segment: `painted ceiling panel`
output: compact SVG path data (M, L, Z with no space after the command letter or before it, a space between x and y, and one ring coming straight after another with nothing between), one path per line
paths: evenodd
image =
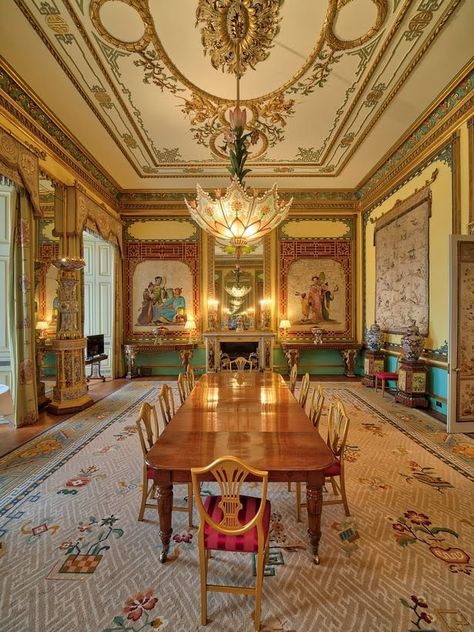
M205 186L219 186L227 175L228 160L223 147L228 127L228 112L235 100L234 58L226 49L230 14L237 0L181 0L177 3L163 0L13 0L3 8L0 53L121 188L143 189L192 187L198 175ZM249 26L241 58L245 71L241 81L241 97L248 111L248 130L258 130L258 141L252 148L252 185L266 186L270 177L285 187L355 187L472 57L474 50L468 25L474 23L474 1L465 0L323 0L314 3L307 0L243 0Z

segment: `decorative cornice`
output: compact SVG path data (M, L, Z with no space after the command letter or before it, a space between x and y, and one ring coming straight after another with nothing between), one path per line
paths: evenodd
M115 204L120 190L107 173L99 168L69 132L66 132L55 118L40 101L38 97L25 88L15 74L8 66L4 59L0 57L0 105L68 166L95 189L99 194Z

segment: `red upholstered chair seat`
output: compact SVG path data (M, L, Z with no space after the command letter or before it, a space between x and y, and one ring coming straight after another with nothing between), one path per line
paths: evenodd
M398 373L394 372L379 372L377 373L376 374L376 378L382 380L398 380Z
M206 523L204 529L204 545L206 549L213 550L220 550L244 552L258 552L257 528L255 527L241 535L231 536L214 531L210 525ZM240 496L240 500L242 504L242 508L239 514L238 518L242 525L248 523L258 511L261 502L260 498L248 496ZM223 515L222 511L219 506L221 496L208 496L203 503L206 511L213 521L219 524L222 519ZM269 529L271 509L270 503L267 499L265 506L263 521L264 537L266 541Z
M154 477L154 469L150 467L147 467L147 479L152 480Z
M335 462L328 468L324 471L325 478L326 477L340 476L341 468L340 462L338 458L336 458Z

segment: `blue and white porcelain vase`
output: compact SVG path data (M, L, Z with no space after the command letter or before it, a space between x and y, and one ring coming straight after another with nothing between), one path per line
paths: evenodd
M366 341L367 347L369 351L378 352L383 345L384 341L384 334L377 322L375 322L366 330Z
M417 362L423 350L425 338L420 333L415 321L413 321L411 325L407 328L406 333L402 336L401 341L403 352L403 359L411 363Z

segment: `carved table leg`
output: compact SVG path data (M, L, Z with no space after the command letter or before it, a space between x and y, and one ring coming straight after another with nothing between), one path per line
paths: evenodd
M315 564L320 564L320 559L318 553L318 548L321 535L321 523L322 503L323 499L322 494L322 489L324 477L322 472L314 472L309 474L307 485L307 490L306 494L307 500L308 524L308 533L310 542L311 550Z
M192 348L188 350L179 350L179 353L184 370L185 371L186 371L191 360L192 358L193 352Z
M288 364L291 371L292 366L298 363L299 355L299 350L297 349L289 349L285 351L285 355L287 358Z
M160 555L160 560L162 563L166 562L169 551L169 547L172 531L172 517L173 495L173 488L172 484L166 484L157 486L157 499L160 527L160 536L162 544L162 551Z
M358 349L345 349L340 352L343 358L345 364L346 370L346 376L351 377L355 376L354 370L355 366L355 362L358 351Z

